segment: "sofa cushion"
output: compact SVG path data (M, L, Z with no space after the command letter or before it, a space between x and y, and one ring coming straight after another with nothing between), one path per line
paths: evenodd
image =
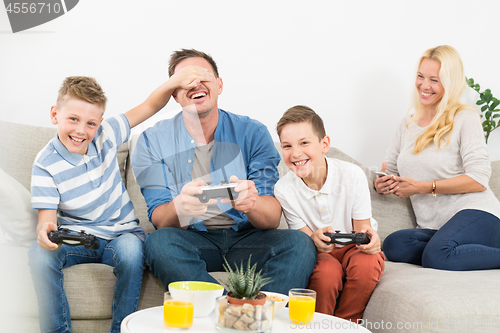
M13 123L5 121L0 121L0 168L19 182L27 189L30 190L31 176L31 172L34 159L40 150L54 137L56 132L55 128L49 128L20 124Z
M111 307L116 279L113 273L113 267L104 264L94 263L89 264L82 264L76 265L63 269L64 277L64 288L70 308L72 319L111 319Z
M500 164L500 160L496 160L498 161L493 161L491 164L492 172L492 176L490 179L489 184L490 189L491 189L496 196L499 201L500 199L500 175ZM498 175L494 177L493 175Z
M132 158L136 143L139 136L138 134L132 136L128 143L129 154L126 163L126 174L125 176L126 180L125 184L131 200L134 206L135 213L136 217L140 219L140 225L144 230L146 234L151 233L155 231L153 224L149 221L147 213L147 206L144 198L140 190L140 187L136 181L131 164L131 158Z
M94 319L103 320L112 318L111 311L111 306L116 279L113 273L113 267L102 264L81 264L70 267L64 269L64 288L68 299L68 303L70 307L72 320L87 320ZM165 289L159 279L155 278L153 274L150 270L146 269L144 272L141 294L138 306L138 310L162 305ZM226 274L223 272L212 272L211 275L220 282L224 284L226 280ZM31 309L36 315L36 303L35 307Z
M500 295L497 287L500 270L490 270L458 272L429 269L414 265L387 261L384 274L374 291L363 316L366 327L374 333L391 331L406 332L496 332L500 329L498 302Z
M2 332L39 332L37 299L31 278L28 262L28 247L8 244L2 244L0 248L1 253L0 260L1 273L0 274L0 320Z
M36 227L38 218L36 211L31 208L31 199L30 192L20 183L1 169L0 170L0 204L0 242L16 244L28 247L36 240Z

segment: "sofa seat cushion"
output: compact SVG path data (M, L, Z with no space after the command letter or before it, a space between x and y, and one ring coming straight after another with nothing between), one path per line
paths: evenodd
M102 264L81 264L70 267L64 269L64 286L70 308L72 320L103 320L112 318L111 307L116 279L113 273L113 267ZM142 288L138 308L139 310L162 305L163 301L164 287L160 280L154 276L150 270L146 269L144 272ZM217 280L224 284L227 279L227 274L224 272L212 272L211 275Z
M72 320L111 319L112 315L111 307L116 279L113 272L113 267L102 264L81 264L66 268L63 271L65 278L64 286L70 308ZM140 301L139 299L138 310L163 305L163 300L164 288L159 279L155 278L150 269L144 270Z
M0 258L0 324L1 322L0 330L3 332L38 332L38 309L36 295L34 289L28 264L28 247L20 246L14 246L10 244L0 244L0 251L3 255Z
M500 289L498 285L500 278L500 270L491 270L458 272L429 269L414 265L386 261L386 268L384 274L373 293L363 317L366 327L374 333L388 331L389 327L399 332L441 332L445 331L456 332L500 332L500 310L497 303L500 298Z
M13 245L21 245L28 247L37 239L36 228L38 221L38 215L36 210L32 209L31 204L31 196L29 191L19 182L0 168L0 243L10 243Z
M107 265L96 263L90 264L80 264L63 269L64 277L64 287L70 309L72 319L112 319L111 307L116 279L113 273L113 267Z

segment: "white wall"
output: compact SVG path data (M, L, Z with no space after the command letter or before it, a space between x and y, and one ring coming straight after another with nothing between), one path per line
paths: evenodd
M5 9L0 7L0 117L14 122L50 126L49 109L54 102L62 80L69 75L91 75L101 83L109 99L106 116L116 115L142 102L154 88L167 79L167 62L172 51L182 48L196 48L209 53L215 58L225 85L219 106L228 111L248 115L263 122L276 140L275 124L286 109L297 104L305 104L316 110L324 119L332 144L366 165L379 168L395 125L407 110L416 61L424 50L442 44L452 45L461 53L467 74L500 98L500 65L498 41L500 26L497 14L500 10L500 1L437 0L405 1L397 0L263 1L257 0L249 1L81 0L75 8L60 18L29 30L12 34ZM173 101L155 119L170 117L181 108ZM471 89L466 100L473 104L477 98ZM500 148L500 133L494 133L498 139Z

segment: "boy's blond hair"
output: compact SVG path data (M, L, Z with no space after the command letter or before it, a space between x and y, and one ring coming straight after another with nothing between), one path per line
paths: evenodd
M321 118L315 111L310 108L306 106L301 105L297 105L288 109L283 115L279 121L276 128L278 136L280 137L282 130L286 124L295 123L307 122L311 124L314 133L318 136L319 140L322 140L326 135L324 124Z
M73 98L82 100L91 104L94 104L100 107L103 113L105 110L107 99L101 87L94 78L82 76L73 76L65 78L59 90L57 100L57 107L61 107L68 99Z

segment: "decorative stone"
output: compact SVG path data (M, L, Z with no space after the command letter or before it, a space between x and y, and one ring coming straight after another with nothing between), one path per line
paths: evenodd
M230 314L226 314L226 315L221 317L224 319L225 318L224 322L224 326L229 328L233 326L234 324L238 319L238 317Z
M259 305L255 307L255 319L257 320L261 320L262 318L262 307L263 306Z
M272 323L274 303L270 300L267 301L265 305L253 305L249 304L237 305L228 303L223 297L217 301L217 308L216 313L218 317L216 321L219 327L229 328L244 331L270 331Z
M254 322L256 320L252 317L254 316L250 317L246 314L243 314L240 318L240 320L246 323L247 324Z
M232 315L238 316L238 317L242 315L242 306L230 306L229 308L228 306L229 313L234 314Z
M247 324L240 319L241 320L237 320L235 324L234 322L233 328L239 330L248 330L248 328Z
M253 306L250 304L247 303L242 305L242 312L245 313L249 312L250 311L254 311L254 306Z

